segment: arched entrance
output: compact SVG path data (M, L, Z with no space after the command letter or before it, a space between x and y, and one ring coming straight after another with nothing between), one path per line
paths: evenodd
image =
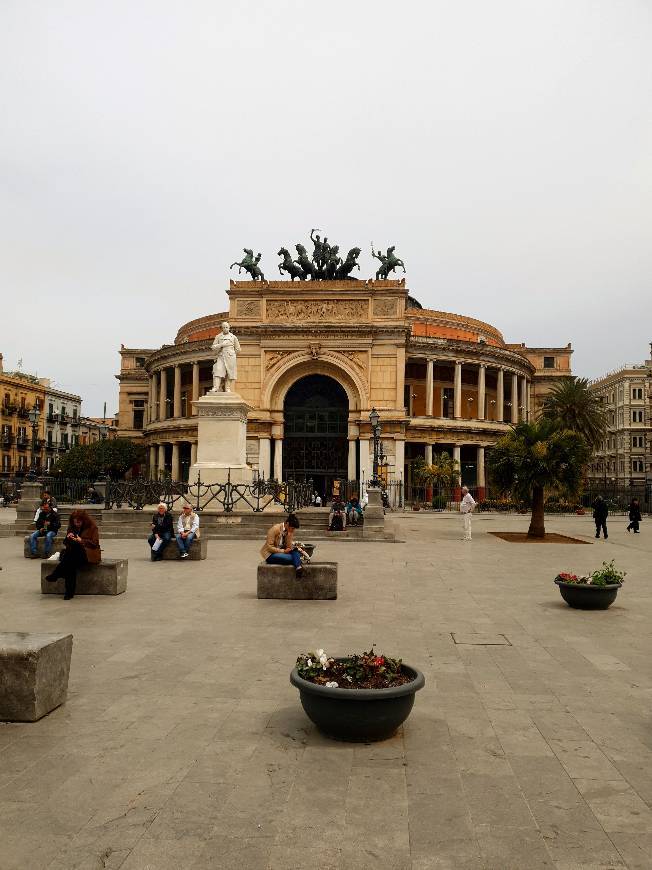
M347 479L348 444L347 440L349 403L346 391L334 378L319 374L312 374L301 378L291 386L285 397L284 408L283 479L302 481L312 478L316 490L323 496L331 491L333 479Z

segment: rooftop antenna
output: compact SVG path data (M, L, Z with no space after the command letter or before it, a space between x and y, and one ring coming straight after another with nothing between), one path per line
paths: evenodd
M105 423L106 419L106 406L107 408L106 401L105 400L103 407L103 423Z

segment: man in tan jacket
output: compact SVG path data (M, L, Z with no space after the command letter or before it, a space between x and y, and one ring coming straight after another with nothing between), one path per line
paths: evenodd
M267 564L278 565L294 565L297 578L301 577L303 570L300 553L293 543L294 530L300 526L298 517L291 513L285 521L274 525L268 530L265 543L260 552L262 558Z

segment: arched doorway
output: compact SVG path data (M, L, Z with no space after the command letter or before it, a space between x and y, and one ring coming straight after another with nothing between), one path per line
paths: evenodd
M321 374L313 374L301 378L287 391L284 404L283 479L302 481L312 478L316 490L323 496L331 492L333 479L347 479L348 445L347 441L349 404L346 391L335 379Z

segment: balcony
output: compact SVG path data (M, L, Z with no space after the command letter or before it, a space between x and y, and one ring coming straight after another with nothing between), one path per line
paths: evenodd
M4 449L10 448L13 442L13 437L14 437L12 433L3 433L0 437L0 446Z
M17 408L17 416L22 419L28 419L29 417L29 413L30 413L29 409L21 406L21 407Z
M16 444L17 448L23 450L28 447L30 443L30 439L25 436L20 436L16 438Z
M70 424L75 427L77 427L81 424L79 418L74 417L70 419Z
M2 404L2 411L3 415L8 416L12 416L16 413L17 409L16 405L6 404Z
M57 414L52 413L52 414L48 413L47 418L46 418L48 423L55 423L59 422L59 415Z

